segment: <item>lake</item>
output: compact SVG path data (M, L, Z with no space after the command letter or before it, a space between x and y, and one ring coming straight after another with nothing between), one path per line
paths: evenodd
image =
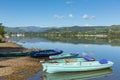
M50 49L60 49L64 51L64 53L69 53L75 51L81 54L79 55L81 55L85 52L96 58L98 60L103 59L103 58L114 62L113 68L112 66L111 69L100 70L98 71L82 72L77 72L65 73L61 73L51 74L47 73L45 74L40 71L38 71L35 75L28 78L25 80L40 80L40 76L41 75L42 75L41 77L45 79L41 79L42 80L82 80L80 79L85 80L120 80L120 63L119 65L120 61L119 62L120 58L120 46L118 45L112 45L108 43L103 42L99 43L90 42L92 43L88 42L90 41L87 42L83 40L82 42L78 40L76 44L76 40L74 40L71 42L67 41L51 40L43 38L33 37L35 38L23 37L19 37L17 38L12 38L11 40L21 45L26 48L33 48Z

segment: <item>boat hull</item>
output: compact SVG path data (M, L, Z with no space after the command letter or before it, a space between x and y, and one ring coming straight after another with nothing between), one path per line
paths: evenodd
M79 54L67 54L63 53L65 54L56 55L48 57L51 59L55 59L66 58L71 58L78 57Z
M0 57L20 57L25 56L29 56L29 52L11 52L9 53L0 53Z
M30 52L29 56L30 54L30 57L36 58L34 57L48 57L52 55L57 55L62 53L64 51L60 50L59 51L53 50L41 50L39 51L34 51Z

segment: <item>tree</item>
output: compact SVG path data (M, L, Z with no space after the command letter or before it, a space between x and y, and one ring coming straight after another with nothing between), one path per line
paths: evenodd
M0 34L3 38L4 36L5 32L4 29L4 25L3 27L2 23L0 23Z
M4 29L4 25L3 27L2 23L0 23L0 43L4 37L5 32Z
M2 42L2 36L0 34L0 42Z

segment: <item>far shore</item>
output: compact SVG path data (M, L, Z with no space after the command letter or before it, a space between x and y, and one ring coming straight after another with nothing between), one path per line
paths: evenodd
M21 75L20 72L35 72L43 69L42 68L42 67L40 63L38 62L42 59L36 58L38 59L34 58L30 58L29 56L25 57L0 57L0 78L2 77L6 79L4 80L17 80L15 79L19 80L23 80L28 77L32 75L28 74ZM22 46L12 42L7 42L5 43L0 43L0 53L11 52L21 52L30 51L33 49L27 49L22 47Z

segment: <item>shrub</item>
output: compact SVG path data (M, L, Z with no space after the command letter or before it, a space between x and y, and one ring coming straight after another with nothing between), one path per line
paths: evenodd
M0 34L0 42L2 42L2 36Z

